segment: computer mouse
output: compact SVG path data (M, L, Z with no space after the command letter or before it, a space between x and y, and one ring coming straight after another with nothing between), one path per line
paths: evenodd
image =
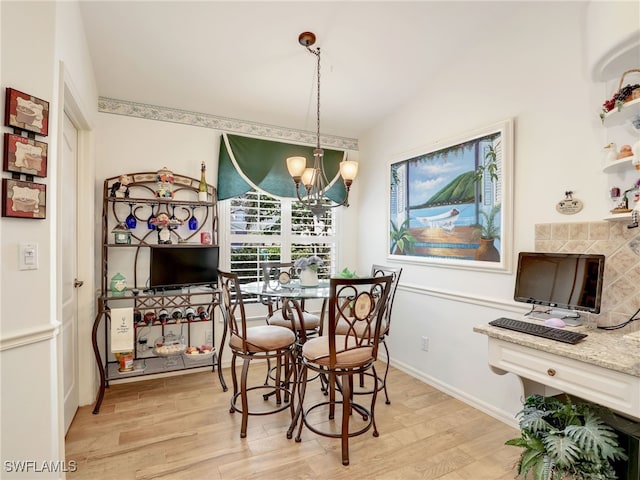
M562 328L566 326L566 324L562 319L553 317L544 321L544 323L548 326L549 326L557 328Z

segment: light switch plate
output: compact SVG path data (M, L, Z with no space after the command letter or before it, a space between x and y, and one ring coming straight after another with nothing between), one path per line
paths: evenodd
M21 243L19 246L19 270L34 270L39 268L38 263L38 243Z

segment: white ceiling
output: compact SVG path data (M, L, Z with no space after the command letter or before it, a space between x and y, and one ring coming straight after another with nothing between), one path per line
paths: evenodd
M323 134L356 138L421 92L429 89L429 79L449 64L481 48L483 38L497 34L498 25L524 15L526 2L428 1L399 2L325 1L226 1L82 1L81 7L100 96L315 132L315 57L298 44L298 34L304 31L315 32L321 52L321 130Z

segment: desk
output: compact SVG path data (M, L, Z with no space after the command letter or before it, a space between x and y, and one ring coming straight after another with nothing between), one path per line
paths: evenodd
M544 387L548 386L610 408L638 420L640 419L640 331L629 334L615 331L591 330L584 327L577 327L575 331L587 333L588 337L576 345L572 345L487 325L474 327L475 332L487 335L488 339L489 363L493 372L501 375L510 372L516 374L521 380L525 396L536 393L544 394Z

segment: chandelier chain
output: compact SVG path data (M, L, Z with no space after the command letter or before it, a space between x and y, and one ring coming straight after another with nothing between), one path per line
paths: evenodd
M321 75L320 68L321 63L320 60L320 50L319 46L316 50L317 62L317 148L320 149L320 90L320 79Z

